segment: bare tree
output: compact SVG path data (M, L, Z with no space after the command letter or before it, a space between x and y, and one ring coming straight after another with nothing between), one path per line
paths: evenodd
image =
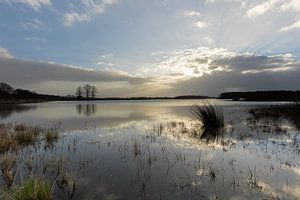
M87 84L83 86L83 92L86 98L90 98L91 94L91 88L93 87L88 84Z
M82 98L83 94L83 90L81 86L77 87L75 95L79 98Z
M92 86L91 89L91 97L94 98L95 98L97 93L98 93L97 88L94 86Z

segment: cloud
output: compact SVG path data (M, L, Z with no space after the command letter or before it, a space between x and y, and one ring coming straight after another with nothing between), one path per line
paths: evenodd
M280 1L278 0L267 0L262 3L255 6L247 11L247 13L246 13L249 18L253 18L264 14L268 11L275 7L275 5Z
M20 87L35 90L46 93L59 94L63 95L73 93L75 86L90 83L97 86L101 92L101 96L172 96L186 94L200 94L213 96L225 91L240 90L259 90L282 89L297 89L300 83L300 64L291 54L265 55L250 53L241 53L233 52L223 48L216 48L200 47L174 51L161 55L161 61L144 70L141 70L135 75L113 68L108 68L104 70L97 70L84 68L63 64L59 64L52 62L39 62L14 58L4 49L0 49L0 80L11 84L16 87Z
M93 0L81 0L81 6L83 7L83 11L81 12L76 12L73 10L70 11L64 14L64 25L69 27L73 25L74 23L79 22L87 22L91 20L95 15L100 14L104 12L106 7L110 5L116 4L119 1L117 0L103 0L100 2Z
M145 75L158 75L157 79L158 78L173 82L174 80L183 79L194 77L200 77L205 74L209 74L215 71L227 71L227 64L219 64L213 63L219 60L227 60L237 55L236 53L228 51L227 49L217 48L200 47L198 48L193 48L175 51L174 51L169 54L164 56L162 60L158 63L153 65L153 66L150 70L148 69ZM143 72L140 73L143 74Z
M194 27L195 26L201 29L206 27L209 26L209 23L202 21L198 21L194 23Z
M277 13L281 14L282 12L291 13L293 12L298 14L299 16L300 14L300 1L298 0L284 0L286 1L280 0L267 0L255 6L247 11L246 15L250 18L254 18L265 14L268 12L273 11L277 11ZM298 19L293 23L289 25L285 26L280 29L281 32L291 31L300 28L300 20Z
M33 36L26 36L25 35L24 40L28 41L37 42L41 42L45 43L49 41L47 40L46 39Z
M282 32L291 31L296 29L300 29L300 19L298 20L294 23L288 26L282 27L281 30Z
M65 20L64 18L64 25L66 26L70 26L68 27L72 26L75 22L81 22L90 21L91 17L91 16L87 14L83 14L77 13L73 11L70 12L65 14L64 16Z
M1 73L0 78L1 80L11 82L9 81L15 80L21 83L36 83L48 81L63 81L82 82L86 81L95 82L109 82L122 81L127 82L131 84L139 84L145 81L144 79L132 76L119 73L104 71L100 71L89 69L82 68L64 64L59 64L52 62L40 62L13 58L11 59L0 59L0 65Z
M137 77L125 72L118 70L97 70L84 68L63 64L58 64L54 62L41 62L12 58L6 59L9 54L4 57L0 56L0 80L10 84L16 88L20 88L32 90L42 93L57 94L64 95L69 94L73 94L77 86L88 83L96 86L101 93L101 96L138 96L142 94L149 94L146 89L152 90L151 79L145 78Z
M38 19L35 18L27 22L20 25L23 29L28 30L50 30L50 27L49 27L42 22Z
M162 60L158 63L153 65L152 68L139 73L145 77L152 77L158 84L163 85L166 89L158 95L166 94L170 95L189 94L195 94L216 95L224 91L229 91L233 88L239 88L239 90L276 89L297 89L297 85L300 85L300 80L296 77L300 76L300 62L296 60L291 54L281 54L268 56L252 53L236 53L223 48L214 48L200 47L175 51L163 56Z
M287 10L294 11L300 11L300 1L298 0L288 0L290 1L286 1L281 5L281 9L285 11L289 11Z
M0 59L3 58L13 58L13 57L9 52L7 49L0 47Z
M201 16L200 12L196 11L185 11L183 14L184 17L200 17Z
M52 5L51 2L51 0L5 0L2 2L10 4L15 4L17 3L26 5L30 7L36 11L37 11L42 7L48 7Z
M300 10L300 1L298 0L266 0L259 4L258 4L247 11L247 13L246 13L249 18L253 18L264 14L272 10L280 11L293 12L299 12Z

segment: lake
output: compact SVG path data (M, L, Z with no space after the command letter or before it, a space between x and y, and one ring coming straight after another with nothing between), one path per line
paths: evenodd
M55 128L59 133L59 139L49 147L43 139L39 144L28 146L18 152L17 166L15 178L15 183L21 183L24 179L32 174L45 177L54 182L58 179L53 166L60 166L66 177L73 182L76 187L70 188L55 186L54 193L55 199L210 199L300 199L300 158L299 131L287 120L283 119L278 122L260 121L253 124L248 110L254 107L275 104L267 102L239 102L215 100L152 100L148 101L98 101L76 102L49 102L0 107L0 123L21 123L30 126L39 126L43 128ZM214 141L204 142L188 134L192 127L198 124L191 113L191 107L195 104L201 105L209 102L221 107L224 113L226 124L226 129L223 137ZM4 186L4 182L0 180L0 187ZM31 167L27 169L30 161Z

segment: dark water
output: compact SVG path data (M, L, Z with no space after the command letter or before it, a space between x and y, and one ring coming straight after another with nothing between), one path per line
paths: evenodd
M191 128L195 123L190 113L190 108L194 103L202 104L200 100L182 100L178 101L125 101L87 102L56 102L22 105L22 109L18 108L7 109L1 112L1 123L15 122L46 127L59 126L60 138L52 147L46 147L43 142L38 146L27 148L21 151L19 157L20 169L16 175L16 183L29 174L26 170L26 163L29 159L33 164L34 174L46 174L50 179L56 176L49 170L43 172L44 163L53 163L58 162L64 166L67 176L72 178L77 186L73 199L300 199L300 153L298 131L292 127L290 123L283 120L279 125L287 131L273 133L249 126L247 121L249 117L247 110L251 107L267 103L232 102L213 100L209 100L223 108L227 123L226 131L224 137L220 140L210 143L201 142L187 134L185 130ZM66 199L67 193L56 186L55 193L56 199Z

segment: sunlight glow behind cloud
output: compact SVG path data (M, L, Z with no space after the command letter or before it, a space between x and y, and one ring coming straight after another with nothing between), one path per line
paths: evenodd
M0 25L1 36L0 41L0 71L3 79L14 85L36 90L55 87L58 83L65 86L67 92L72 92L72 86L90 81L102 88L103 95L123 96L144 95L179 95L183 93L196 93L215 94L223 90L228 91L234 88L239 90L254 89L294 89L298 84L300 50L298 46L300 26L300 0L210 0L202 1L192 0L182 1L92 0L67 1L49 0L2 0L0 10L1 14ZM26 78L26 67L32 71L36 72L36 77L29 73L30 79ZM8 59L11 67L19 76L7 71ZM70 78L74 72L76 78ZM46 78L48 74L52 74L51 78ZM50 91L55 93L54 88Z

